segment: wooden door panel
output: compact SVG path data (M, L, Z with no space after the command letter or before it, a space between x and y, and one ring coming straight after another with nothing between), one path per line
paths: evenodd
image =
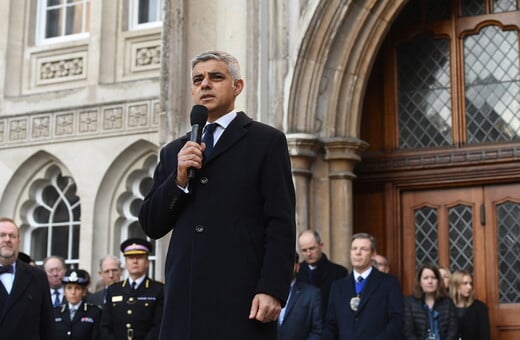
M490 186L485 188L486 222L486 282L488 282L487 299L491 320L496 326L495 337L501 339L520 339L520 292L514 288L520 286L520 278L517 267L520 262L520 256L517 252L520 248L520 185L516 184ZM507 298L500 298L501 287L506 281L509 294ZM500 211L505 206L511 208L511 215L506 215L507 219L500 215ZM506 252L509 256L501 259L500 252Z
M404 237L403 244L403 272L405 279L403 283L403 288L405 293L410 293L412 288L416 265L415 261L416 257L415 241L415 214L418 209L425 207L436 209L437 213L438 233L438 265L450 267L449 232L449 212L451 208L458 206L466 206L470 207L472 216L471 220L473 233L473 249L479 247L483 247L484 237L480 227L480 207L482 203L482 188L478 187L471 187L473 188L433 190L408 192L404 192L402 196L403 232ZM473 251L473 260L474 264L483 264L480 266L475 265L475 277L483 276L483 266L485 259L484 253ZM480 289L485 292L485 285Z
M520 299L518 289L520 278L517 267L520 261L520 184L492 185L491 186L403 192L401 197L403 238L403 288L406 295L411 292L416 266L416 212L424 209L436 212L435 226L438 231L438 264L448 266L452 269L468 269L458 268L449 262L457 255L449 252L450 244L455 241L450 239L450 212L461 206L471 211L471 226L473 241L473 258L475 293L476 297L488 305L491 324L492 338L504 340L520 339ZM501 289L506 292L501 294Z

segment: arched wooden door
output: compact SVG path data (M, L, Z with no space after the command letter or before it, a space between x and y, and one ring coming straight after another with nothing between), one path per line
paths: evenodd
M491 321L493 339L520 339L520 184L508 184L432 190L410 191L402 192L403 254L403 288L406 294L411 291L411 287L417 266L426 262L432 262L447 266L452 270L466 269L474 273L474 279L476 296L488 305Z

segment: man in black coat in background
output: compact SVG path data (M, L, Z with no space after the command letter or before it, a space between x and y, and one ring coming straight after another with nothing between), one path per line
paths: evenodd
M298 254L295 254L294 277L291 287L289 297L286 305L280 314L278 322L278 340L320 340L321 338L323 320L321 310L321 293L319 288L303 282L297 281L296 276L300 267Z
M144 199L139 215L139 220L146 234L153 238L160 238L172 231L166 263L165 284L165 306L159 339L206 340L234 340L277 339L277 318L288 296L294 261L295 239L295 195L286 137L280 130L252 120L244 113L235 111L235 99L241 92L244 85L237 60L226 52L210 51L199 55L192 60L192 96L195 104L208 108L208 124L201 144L191 141L190 135L183 136L168 144L161 150L159 163L155 171L151 190ZM189 168L196 169L196 176L190 180Z
M304 259L300 264L300 268L297 277L298 281L305 282L320 288L321 292L322 309L322 317L325 318L328 302L330 290L333 281L344 277L349 274L348 270L344 267L338 264L331 262L323 252L323 243L318 232L314 230L305 230L298 235L298 245L300 253Z
M19 229L13 219L0 217L0 339L11 339L30 340L53 339L55 330L54 313L51 301L49 285L46 274L42 270L25 263L21 260L17 260L20 243Z

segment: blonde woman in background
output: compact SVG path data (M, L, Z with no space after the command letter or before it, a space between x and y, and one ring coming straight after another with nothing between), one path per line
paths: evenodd
M446 292L449 292L449 283L451 275L451 271L447 268L449 267L439 266L439 271L441 275L441 277L443 281Z
M472 275L466 271L456 271L451 275L449 292L453 302L456 306L459 323L459 339L466 340L479 340L490 339L490 326L487 306L481 301L474 298L473 282Z

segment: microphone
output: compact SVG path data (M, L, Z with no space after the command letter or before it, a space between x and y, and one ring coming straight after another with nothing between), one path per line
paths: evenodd
M193 105L190 115L190 120L192 128L190 141L193 141L199 144L201 143L202 131L205 124L208 118L208 110L205 106L201 105ZM188 178L192 180L195 176L196 169L191 167L188 172Z

